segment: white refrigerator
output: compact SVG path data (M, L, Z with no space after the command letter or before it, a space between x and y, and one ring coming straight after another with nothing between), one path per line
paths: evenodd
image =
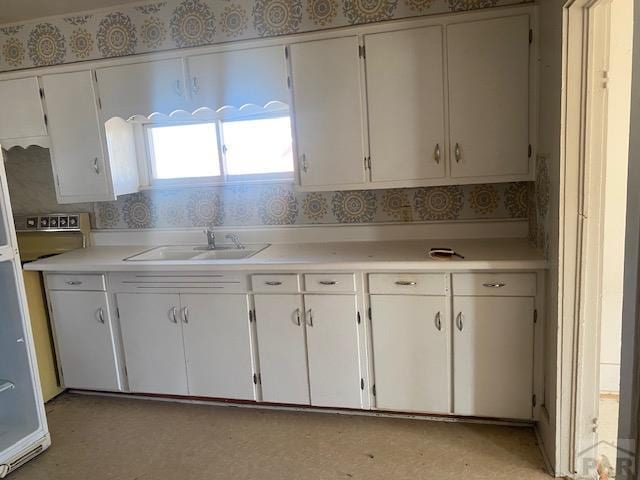
M50 444L50 440L40 388L24 287L21 271L14 225L9 199L2 149L0 147L0 478L4 477L45 450Z

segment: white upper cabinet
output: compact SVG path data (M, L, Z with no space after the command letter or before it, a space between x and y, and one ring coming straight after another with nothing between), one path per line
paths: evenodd
M29 139L34 140L38 137L48 136L40 95L38 82L36 77L18 79L1 81L0 86L0 143L6 148L15 145L29 146Z
M263 107L270 102L276 101L289 104L289 91L287 85L287 71L284 46L271 47L232 51L189 57L187 58L188 72L188 86L191 96L191 110L206 107L216 110L225 106L238 108L248 104Z
M448 81L449 87L451 175L456 178L525 175L529 174L529 15L522 15L488 20L447 25Z
M424 179L433 179L445 177L444 85L442 26L427 27L365 35L366 59L366 71L372 182L389 182L398 181L419 182Z
M193 396L203 396L247 400L255 400L253 377L253 364L251 338L249 324L249 314L248 297L244 295L222 294L182 294L180 318L182 323L189 394Z
M302 187L321 187L364 184L366 179L365 162L363 111L360 75L359 44L356 36L294 44L290 46L290 54L295 114L295 128L297 140L298 170Z
M52 164L56 181L56 190L58 203L70 203L114 200L116 195L138 191L138 174L133 127L121 119L114 119L104 124L100 120L93 79L90 71L76 72L42 76L42 83L46 108L48 117L52 154Z
M172 59L100 68L96 70L99 94L102 105L102 117L104 121L114 117L127 119L134 115L142 115L147 116L156 112L168 115L177 110L187 110L187 94L184 76L183 62L182 58Z

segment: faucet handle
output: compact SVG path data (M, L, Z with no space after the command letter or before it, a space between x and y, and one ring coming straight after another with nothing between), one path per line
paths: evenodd
M245 247L241 242L239 239L238 235L230 233L225 236L225 238L229 240L234 244L237 249L245 249Z

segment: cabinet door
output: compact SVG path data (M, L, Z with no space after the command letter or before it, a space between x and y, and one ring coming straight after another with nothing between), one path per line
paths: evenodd
M528 173L529 113L529 16L523 15L496 19L454 24L447 27L448 73L450 112L451 171L453 177L469 177L523 175ZM456 158L456 144L459 152Z
M367 91L370 149L372 164L371 177L373 182L431 179L445 177L444 114L442 26L413 29L365 35Z
M313 406L356 408L362 408L361 390L361 376L359 360L359 343L357 323L357 305L355 296L347 295L304 295L306 323L311 402Z
M178 294L118 294L117 298L126 364L130 389L134 392L186 395L188 393L184 351L181 327L179 317L180 299Z
M73 202L76 196L92 196L96 201L111 199L109 185L105 167L96 100L91 71L77 72L42 76L42 85L44 90L52 145L54 168L57 179L57 198L64 203Z
M134 115L141 115L148 116L156 111L167 115L178 109L187 109L182 62L181 58L157 61L102 68L96 70L99 93L101 99L103 120L107 120L115 116L127 119Z
M45 124L38 83L36 77L20 79L0 81L0 116L0 139L11 139L44 136L48 135Z
M189 78L192 100L192 110L205 106L216 110L224 106L239 108L246 104L250 104L262 107L273 101L289 104L289 91L287 85L287 72L284 47L279 46L226 52L188 57Z
M445 316L445 297L382 295L371 296L373 353L377 409L437 413L450 413L450 408L450 376L447 333L448 322Z
M256 322L260 368L262 383L262 398L266 402L293 404L310 404L305 333L305 327L302 315L303 311L302 295L291 295L255 295Z
M357 36L290 45L295 113L295 123L301 182L302 186L323 186L347 184L359 184L365 182L362 101Z
M454 414L521 419L530 419L532 415L533 327L534 298L525 297L454 297L454 339L453 343L454 357Z
M255 400L253 377L253 363L251 337L249 325L249 314L248 297L244 295L220 294L182 294L181 299L184 343L189 391L189 395L248 400Z
M49 298L53 320L58 358L61 366L64 386L70 388L105 390L117 390L121 388L116 358L116 353L109 306L106 292L49 291Z

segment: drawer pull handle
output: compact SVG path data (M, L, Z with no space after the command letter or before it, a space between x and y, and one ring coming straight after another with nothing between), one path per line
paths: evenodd
M265 281L266 285L271 286L278 286L282 285L282 282L280 281Z
M336 281L321 281L319 282L321 285L328 286L333 286L338 284L338 282Z
M401 286L413 286L417 285L417 282L413 281L396 281L395 284Z
M104 311L102 307L101 306L98 310L97 314L98 316L98 321L103 324L105 324Z
M495 282L489 282L487 283L483 283L483 286L489 288L501 288L507 285L505 283Z
M67 281L66 284L70 286L75 286L82 285L83 282L81 281Z
M461 312L459 312L456 318L456 325L459 331L462 332L464 327L463 317L463 313Z
M435 316L435 325L438 331L440 331L442 330L441 317L441 313L438 311Z

